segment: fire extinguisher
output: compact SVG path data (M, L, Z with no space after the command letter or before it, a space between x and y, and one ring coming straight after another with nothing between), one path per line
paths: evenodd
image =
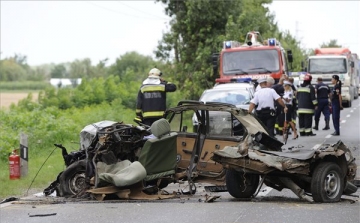
M16 152L16 150L13 150L9 157L9 164L10 176L10 180L19 179L20 179L20 157Z

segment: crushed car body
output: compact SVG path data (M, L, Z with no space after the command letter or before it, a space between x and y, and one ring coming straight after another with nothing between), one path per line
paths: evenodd
M154 123L151 127L137 126L120 122L104 121L86 126L80 133L80 150L68 154L65 148L59 145L63 152L64 161L67 167L48 188L43 191L46 196L56 191L58 196L67 197L88 197L100 200L114 195L121 199L157 199L174 198L174 194L162 194L162 190L172 183L187 181L189 188L182 193L189 195L196 193L196 182L210 182L222 191L227 190L234 198L250 198L256 196L263 184L280 191L285 188L292 190L299 198L317 202L338 202L343 194L348 195L356 192L357 188L353 183L357 169L355 159L345 144L340 141L333 145L323 144L307 149L283 149L283 143L270 136L266 128L255 116L247 111L230 104L212 102L207 103L196 101L180 101L177 106L167 109L163 118ZM197 121L195 127L193 121L194 115Z

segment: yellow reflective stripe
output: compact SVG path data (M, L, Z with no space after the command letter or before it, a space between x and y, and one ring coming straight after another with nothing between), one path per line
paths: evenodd
M136 113L141 113L143 111L140 109L136 109Z
M312 114L316 111L314 109L310 109L303 108L299 109L298 109L297 113L300 114Z
M141 88L141 92L143 93L145 92L158 91L165 91L165 86L163 85L145 85Z
M156 116L154 117L159 116L163 116L164 112L162 111L151 111L149 112L145 112L143 113L143 117L152 117Z
M317 100L313 100L312 102L315 106L316 104L317 106L318 102Z
M298 92L303 92L310 93L310 88L300 88L299 87Z

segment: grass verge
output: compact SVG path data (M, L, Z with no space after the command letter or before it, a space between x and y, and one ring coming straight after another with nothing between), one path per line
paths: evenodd
M48 149L50 150L46 151L42 151L41 153L36 154L36 151L31 151L29 148L28 175L19 179L15 180L10 180L9 166L8 162L0 161L0 166L2 167L0 171L0 183L1 181L0 198L2 200L11 196L18 197L28 196L36 193L41 192L47 187L55 180L59 173L65 169L65 165L62 157L60 149L53 149L56 147ZM49 159L46 161L47 157Z

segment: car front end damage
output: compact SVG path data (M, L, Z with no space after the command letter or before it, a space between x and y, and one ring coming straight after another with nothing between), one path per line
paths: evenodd
M356 192L357 188L354 184L357 168L356 162L350 150L341 140L334 144L320 144L308 149L282 149L278 141L274 138L268 136L267 133L259 131L259 121L251 115L241 111L234 111L235 117L243 124L246 129L247 134L237 146L228 146L219 151L215 151L212 160L222 164L227 171L227 189L232 196L239 198L248 198L256 195L256 187L259 191L262 183L280 191L284 188L292 190L298 197L309 201L322 202L335 202L339 201L342 195L350 195ZM312 195L312 198L307 195Z

